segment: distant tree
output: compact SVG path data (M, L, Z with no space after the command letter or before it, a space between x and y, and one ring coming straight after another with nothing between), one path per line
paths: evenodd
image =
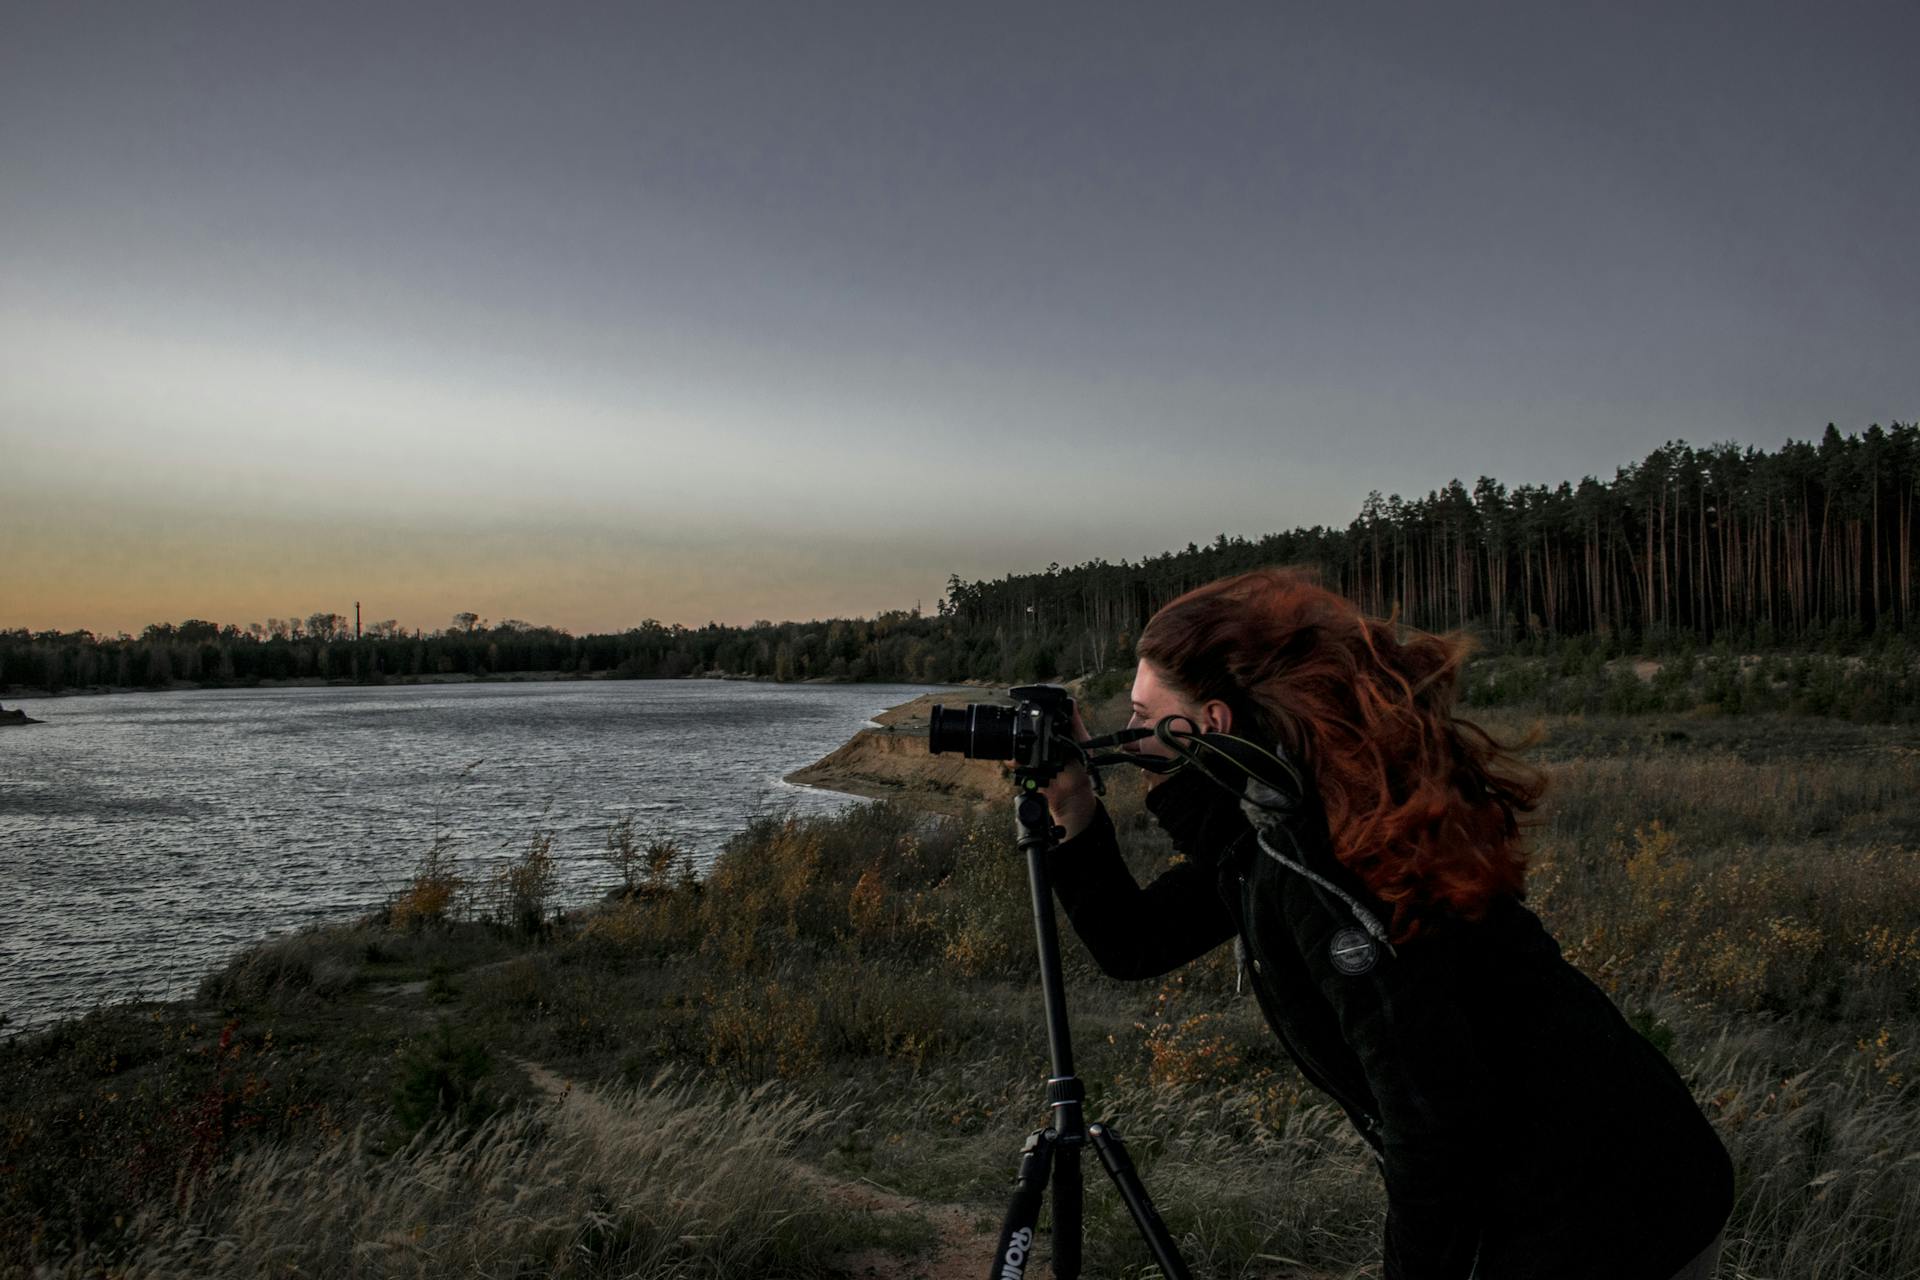
M345 638L348 633L347 620L343 615L331 612L317 612L310 615L306 621L307 632L311 638L326 643Z

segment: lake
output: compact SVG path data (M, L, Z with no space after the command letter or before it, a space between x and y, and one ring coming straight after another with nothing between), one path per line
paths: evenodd
M908 685L789 685L704 680L555 682L191 691L9 701L47 724L0 731L0 871L11 890L0 902L0 1007L7 1035L110 1000L177 997L236 949L271 933L375 909L404 881L437 834L449 838L471 873L519 853L538 831L552 830L562 904L592 900L619 878L600 858L609 824L630 813L637 829L674 836L703 868L755 813L829 813L858 800L784 783L781 777L836 748L878 712L930 690Z

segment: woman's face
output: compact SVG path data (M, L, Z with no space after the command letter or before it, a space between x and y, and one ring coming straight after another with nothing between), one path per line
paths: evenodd
M1231 731L1231 711L1223 701L1210 701L1203 704L1194 702L1169 683L1163 673L1145 659L1138 666L1131 694L1132 715L1127 726L1151 728L1168 715L1182 715L1192 722L1192 729L1213 732ZM1152 755L1167 756L1173 754L1156 738L1146 738L1128 748ZM1149 774L1148 786L1157 785L1161 778Z

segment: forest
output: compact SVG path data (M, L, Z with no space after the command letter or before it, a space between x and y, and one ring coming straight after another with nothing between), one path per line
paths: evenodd
M1914 610L1915 497L1920 485L1920 423L1843 434L1831 423L1817 442L1790 440L1775 452L1727 443L1700 449L1675 440L1604 479L1508 486L1490 477L1451 482L1418 498L1370 493L1349 525L1295 528L1254 539L1225 536L1133 562L1097 560L971 582L952 575L935 614L896 610L867 618L691 627L648 620L620 633L581 636L516 620L493 623L464 612L439 631L406 631L390 620L362 628L333 611L242 626L198 620L150 625L139 636L0 630L0 689L19 691L247 684L300 679L371 683L432 677L552 673L625 679L712 675L779 680L996 681L1102 673L1131 665L1133 637L1157 608L1184 590L1221 576L1269 564L1307 565L1366 609L1424 629L1467 631L1491 654L1555 654L1574 644L1615 657L1715 647L1749 653L1816 651L1845 655L1903 640Z

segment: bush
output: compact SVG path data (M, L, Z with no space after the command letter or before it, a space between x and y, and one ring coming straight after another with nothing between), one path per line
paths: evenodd
M913 898L946 872L951 849L936 820L905 806L880 802L854 806L838 814L806 819L783 813L756 818L728 844L708 875L702 900L704 949L735 971L764 971L797 946L804 950L886 943L914 947L927 931Z
M698 951L704 935L701 906L706 886L694 881L675 886L671 891L621 899L589 914L580 930L580 941L588 948L602 947L617 955L643 955L657 959Z
M199 983L198 998L231 1009L292 994L308 993L321 998L334 998L355 987L359 980L359 961L366 945L360 936L316 927L288 937L271 940L241 952Z
M627 897L662 894L672 889L676 881L691 880L693 873L691 857L671 836L657 832L642 834L636 832L633 817L626 814L608 827L602 857L620 876L619 894Z
M557 875L551 850L556 834L550 830L535 831L522 855L496 868L489 879L487 889L488 915L497 925L516 929L526 936L544 936L548 926L548 910L557 882Z
M1034 953L1033 918L1026 863L1006 829L981 817L967 824L957 847L953 873L940 885L934 900L944 959L965 977L1006 976L1031 969Z
M442 1021L428 1040L411 1044L404 1049L398 1061L391 1099L395 1123L404 1135L412 1136L436 1120L458 1126L478 1124L498 1109L480 1093L480 1084L492 1071L491 1055L480 1041Z
M808 992L787 989L778 981L762 983L748 979L721 989L709 988L703 998L708 1010L706 1025L706 1062L734 1078L751 1082L777 1078L791 1079L811 1074L822 1065L823 1055L819 1034L820 1010Z
M468 886L468 881L455 870L451 839L437 834L424 853L409 883L387 907L387 919L394 927L417 931L427 926L443 924L450 920L456 899Z

